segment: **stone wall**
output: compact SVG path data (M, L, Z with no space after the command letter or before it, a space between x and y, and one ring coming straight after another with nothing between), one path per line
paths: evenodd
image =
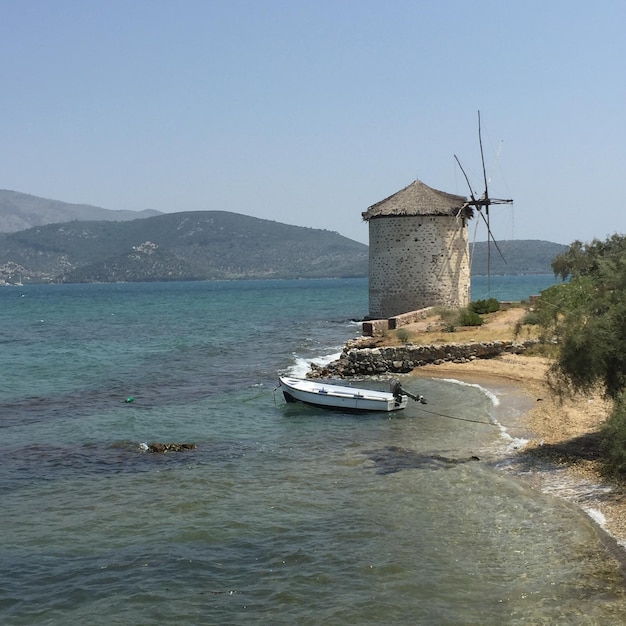
M369 337L382 336L389 330L394 330L406 325L413 323L426 318L433 311L433 307L426 307L426 308L394 316L388 319L367 320L362 323L362 330L364 335Z
M537 340L528 340L523 342L500 341L460 344L438 344L428 345L408 344L401 346L366 348L355 347L350 343L346 345L339 359L323 367L314 365L307 377L314 378L345 378L355 376L365 376L400 373L407 373L417 367L428 364L440 364L448 361L461 363L480 358L492 358L505 353L521 354L529 347L537 344Z
M369 222L369 317L375 319L387 319L406 312L439 305L454 308L466 307L469 303L470 275L468 238L466 222L453 216L402 216L373 218Z
M427 307L416 311L412 311L391 317L388 321L388 326L390 330L397 329L401 327L418 321L424 319L433 312L433 307Z

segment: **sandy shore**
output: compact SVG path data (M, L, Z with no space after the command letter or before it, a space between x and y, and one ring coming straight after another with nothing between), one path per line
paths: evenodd
M608 481L601 475L598 457L598 430L606 418L609 406L599 395L571 400L560 401L547 386L545 377L548 366L548 360L537 356L506 355L495 359L477 360L464 364L449 363L420 367L413 371L413 376L424 377L455 378L467 382L480 384L485 387L508 385L514 386L516 391L529 397L535 403L524 420L533 436L527 445L516 453L514 463L519 465L522 477L535 487L564 498L584 509L600 526L622 546L626 548L626 489L622 485Z

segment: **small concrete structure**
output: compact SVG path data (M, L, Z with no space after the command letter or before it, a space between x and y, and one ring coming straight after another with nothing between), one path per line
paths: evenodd
M411 324L420 320L425 319L428 315L432 313L432 307L426 307L426 308L401 314L387 319L371 320L367 320L362 323L362 330L364 335L372 337L378 336L382 336L389 330L394 330L406 325Z

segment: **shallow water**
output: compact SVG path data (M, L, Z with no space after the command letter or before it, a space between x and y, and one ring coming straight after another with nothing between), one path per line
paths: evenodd
M339 351L344 341L359 332L354 320L366 310L367 288L363 280L139 285L54 286L0 291L1 316L0 477L2 544L0 551L0 620L3 624L256 623L291 624L616 624L626 610L623 582L590 518L563 501L535 491L498 468L509 447L524 438L523 401L506 397L506 391L437 380L403 379L404 385L428 397L429 405L410 404L404 412L361 416L286 404L275 390L277 373L296 370L312 359ZM196 450L159 455L142 452L140 442L194 442Z

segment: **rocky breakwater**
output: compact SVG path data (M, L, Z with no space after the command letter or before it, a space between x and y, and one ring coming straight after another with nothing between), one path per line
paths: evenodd
M445 362L463 363L480 358L493 358L506 353L521 354L531 346L537 344L537 340L529 340L520 342L506 341L495 341L457 344L453 343L424 345L416 344L406 344L399 346L390 346L372 347L362 340L355 340L346 344L339 359L324 366L312 365L311 371L306 375L310 378L346 378L356 376L368 376L401 373L407 373L415 368L429 364L441 364Z

